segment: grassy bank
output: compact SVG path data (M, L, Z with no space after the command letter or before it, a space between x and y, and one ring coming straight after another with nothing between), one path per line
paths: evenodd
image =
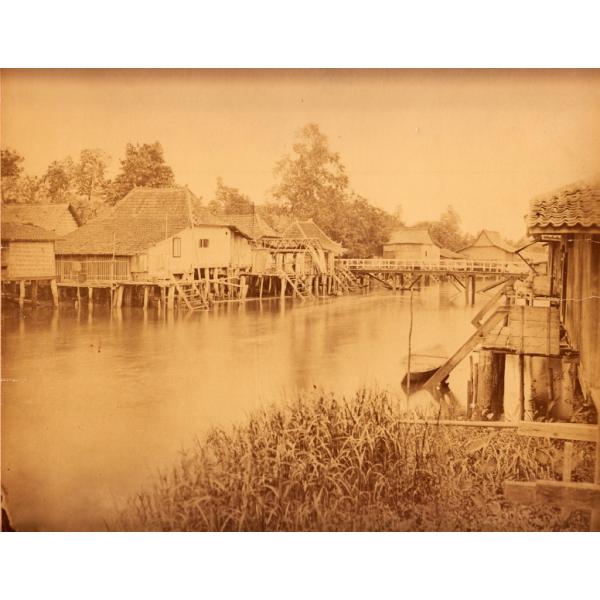
M522 506L509 504L502 495L502 482L507 479L527 480L560 478L562 442L517 436L514 431L401 423L396 403L385 393L360 391L351 399L340 400L322 393L304 397L284 407L274 407L255 414L242 425L226 430L214 429L185 452L170 473L159 476L153 489L133 497L113 527L128 530L260 531L363 530L373 531L438 530L588 530L588 514L577 510L564 522L558 509L547 506ZM590 444L577 443L573 480L590 480L593 463Z

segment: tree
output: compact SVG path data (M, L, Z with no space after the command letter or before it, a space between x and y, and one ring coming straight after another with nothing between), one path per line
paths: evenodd
M297 133L297 142L292 145L294 155L285 157L276 164L275 175L280 179L273 191L274 198L283 204L297 218L314 218L329 234L335 229L337 216L347 199L349 180L341 161L339 154L329 149L327 138L316 124L308 124Z
M332 238L342 243L352 256L369 256L379 253L382 245L388 238L392 228L401 224L401 219L386 212L371 205L367 200L350 189L349 180L339 154L329 149L327 138L316 124L308 124L298 132L297 139L293 146L293 154L286 156L276 164L275 173L279 180L272 193L277 203L290 217L302 219L311 218ZM271 223L282 222L282 215L271 205L269 209Z
M459 250L467 245L471 238L461 230L461 218L452 205L448 205L446 211L440 215L439 221L424 221L417 224L417 226L428 228L433 240L438 246L455 251Z
M2 202L7 203L18 202L18 181L23 170L21 164L25 159L17 152L8 148L0 150L1 160L0 166L1 178L1 188Z
M248 196L240 192L238 188L229 187L224 185L220 176L217 180L217 187L215 193L215 197L209 202L209 207L213 212L225 214L248 214L253 212L254 208L253 204Z
M105 176L108 160L106 153L99 149L85 149L81 151L79 161L75 168L74 173L76 187L78 193L85 196L91 201L93 196L105 191L107 182Z
M158 141L151 144L147 143L127 144L124 159L121 159L121 170L110 187L109 202L113 204L122 198L136 186L155 187L168 187L174 185L174 174L170 166L166 165L162 145Z
M60 161L53 161L48 167L42 179L42 184L40 189L40 193L45 201L52 203L60 203L70 201L75 191L74 186L75 165L70 156Z

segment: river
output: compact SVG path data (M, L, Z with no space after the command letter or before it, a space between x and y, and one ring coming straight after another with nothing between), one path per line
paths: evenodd
M2 324L2 483L7 492L7 504L17 530L102 530L115 509L141 486L149 485L157 471L173 464L179 450L212 425L227 425L241 420L254 409L316 387L348 395L363 385L387 389L401 401L401 358L406 355L410 308L408 293L383 292L306 301L278 300L225 305L205 313L160 315L138 309L115 311L95 306L93 313L66 308L28 312L22 317L5 311ZM466 307L464 296L448 285L436 284L414 293L413 351L453 352L472 331L470 320L478 307ZM449 384L461 401L465 402L468 364L462 364L451 376Z

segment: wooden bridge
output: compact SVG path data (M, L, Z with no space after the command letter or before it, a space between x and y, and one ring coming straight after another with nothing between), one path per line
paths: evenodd
M353 259L337 259L336 263L352 272L359 273L396 273L401 274L408 273L470 275L504 275L523 276L529 273L530 269L524 261L515 261L473 260L442 259L437 261L392 259L379 258L361 259L355 258Z

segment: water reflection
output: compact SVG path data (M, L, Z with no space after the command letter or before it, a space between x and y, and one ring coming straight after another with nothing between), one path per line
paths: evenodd
M217 306L213 311L190 314L136 309L113 310L101 306L64 309L32 312L20 319L5 314L2 339L2 450L3 484L8 488L15 526L22 529L102 529L104 516L176 457L177 451L209 426L238 421L255 408L316 386L348 395L364 384L386 389L403 401L401 360L407 349L409 295L384 293L377 295L321 299L305 302L278 299ZM477 308L465 308L463 298L451 299L456 290L436 285L415 293L413 348L443 346L447 353L459 346L471 330L470 319ZM458 402L464 402L467 365L461 365L449 378Z

